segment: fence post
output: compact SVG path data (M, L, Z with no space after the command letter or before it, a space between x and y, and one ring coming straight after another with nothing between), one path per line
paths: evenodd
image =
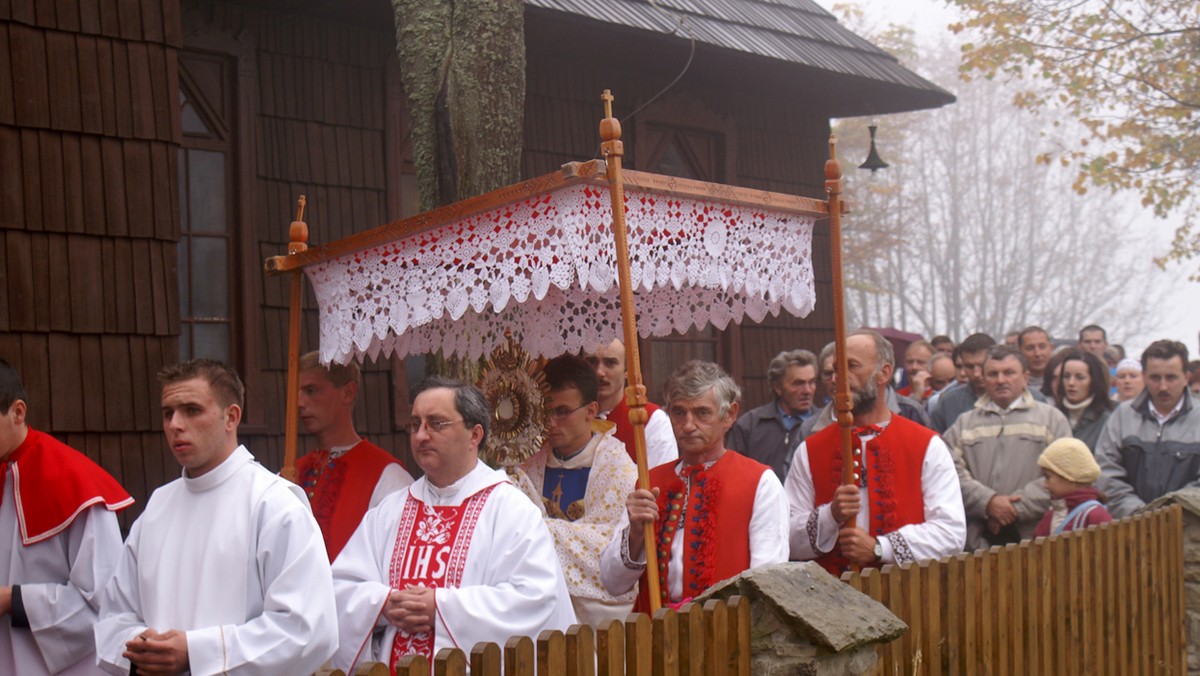
M536 649L537 655L537 676L560 676L566 672L567 654L566 639L561 631L553 630L544 630L538 637Z
M497 644L480 642L473 647L470 658L471 672L472 676L500 676L502 664L502 654L500 648Z
M455 648L444 648L435 655L434 672L434 676L465 676L467 672L467 662L466 657L462 650Z
M631 676L651 676L653 635L650 617L642 613L635 613L628 616L624 624L625 632L625 653L626 675Z
M660 608L654 615L652 630L653 662L653 673L657 676L680 676L679 661L682 648L679 632L679 617L675 610L668 608Z
M566 637L567 663L566 676L595 676L597 654L593 627L587 625L574 625L568 629Z
M533 641L531 637L511 637L506 643L504 649L504 676L535 676L535 654Z
M597 628L596 635L597 670L599 676L623 676L625 656L624 643L624 625L617 620L613 620L606 626Z

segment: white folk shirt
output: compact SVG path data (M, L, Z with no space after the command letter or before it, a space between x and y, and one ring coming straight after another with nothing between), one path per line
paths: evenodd
M390 591L390 570L397 537L397 527L410 496L432 506L458 506L479 491L495 485L476 522L461 573L461 586L435 589L436 610L434 655L443 648L457 647L468 653L478 641L494 642L503 645L511 636L536 636L545 629L566 631L576 619L552 540L535 505L509 482L503 471L493 470L480 462L465 477L447 487L437 488L422 477L406 489L387 497L377 508L370 510L334 564L334 586L337 599L339 647L331 665L352 674L356 665L367 660L389 663L396 630L382 614Z
M925 522L903 526L894 533L880 538L883 563L902 563L937 559L962 552L965 544L966 522L960 484L949 449L941 438L935 435L930 440L924 456L921 477ZM790 555L792 560L811 560L831 551L836 545L839 527L832 514L831 503L815 506L818 513L815 549L806 526L814 509L814 490L806 443L802 443L797 451L786 481L790 526ZM856 525L869 533L871 503L865 487L860 492L862 507L856 517ZM908 552L898 555L893 541L897 538L907 544ZM863 435L861 440L864 445L875 435ZM863 452L862 457L866 464L868 454ZM873 468L866 466L868 476Z
M321 535L302 489L261 467L241 445L221 465L197 478L182 477L156 490L128 536L118 570L102 596L102 619L95 631L100 664L112 674L127 674L131 663L122 656L126 645L145 629L185 631L191 671L195 674L225 674L244 676L313 673L334 653L337 628L331 573Z
M647 454L647 468L651 469L660 465L675 461L679 458L677 443L671 423L668 416L664 410L660 408L651 414L644 428ZM600 419L607 420L607 415L612 411L606 411L599 414ZM632 445L628 451L632 454Z
M78 676L102 673L96 665L92 629L98 617L99 594L116 567L121 548L121 537L116 516L101 504L88 507L57 535L28 546L23 545L17 518L10 464L0 505L0 533L7 533L7 551L0 558L0 586L20 585L24 607L30 623L29 629L12 629L10 614L0 618L0 673L17 676L51 674Z
M788 532L787 505L782 485L773 470L766 467L757 485L748 533L750 552L750 568L787 561L788 551ZM614 538L609 542L601 556L601 577L606 588L613 594L621 594L635 588L645 566L645 554L638 560L627 560L629 519L627 510L617 527ZM684 570L683 539L677 530L671 544L672 549L668 569L668 597L673 603L682 600ZM683 468L681 461L676 468L677 473Z

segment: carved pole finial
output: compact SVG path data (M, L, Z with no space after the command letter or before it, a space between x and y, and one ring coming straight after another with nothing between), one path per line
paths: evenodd
M289 229L289 244L288 251L289 255L299 253L307 250L307 243L309 234L307 224L303 221L303 217L306 204L306 197L302 194L297 201L297 211L296 220L291 223Z

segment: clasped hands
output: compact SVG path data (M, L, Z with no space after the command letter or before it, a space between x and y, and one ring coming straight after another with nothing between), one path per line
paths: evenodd
M139 674L147 676L171 676L189 670L189 663L186 633L174 629L160 634L153 629L147 628L132 640L126 643L126 649L123 656L136 666Z
M383 614L389 623L408 634L417 634L432 631L436 609L434 588L415 586L402 590L392 590L385 603Z

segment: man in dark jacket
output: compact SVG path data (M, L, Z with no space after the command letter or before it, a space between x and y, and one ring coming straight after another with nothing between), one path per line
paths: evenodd
M801 423L813 414L817 379L816 356L808 350L799 349L779 353L770 363L768 369L769 382L776 396L774 400L743 414L726 435L726 446L771 467L782 482L786 477L794 453L802 438L800 434Z
M1160 340L1151 344L1142 355L1145 389L1136 397L1119 405L1110 417L1095 450L1102 472L1099 487L1109 498L1108 509L1115 518L1126 517L1155 498L1189 485L1200 485L1200 413L1195 411L1196 401L1188 392L1185 370L1188 354L1186 346L1176 341Z

